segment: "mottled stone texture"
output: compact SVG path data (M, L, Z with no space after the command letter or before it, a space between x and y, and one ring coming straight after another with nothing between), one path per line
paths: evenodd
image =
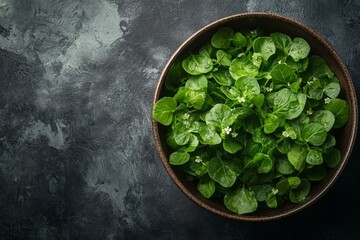
M0 0L0 239L242 239L360 239L360 176L359 147L355 147L353 155L339 181L323 199L303 212L283 220L267 223L244 223L231 221L211 214L194 204L177 189L166 173L155 151L151 130L151 100L161 70L172 53L187 37L206 24L221 17L242 12L262 11L279 13L303 22L316 30L330 42L344 60L352 75L356 89L360 89L360 2L356 0L337 0L269 1L165 0Z

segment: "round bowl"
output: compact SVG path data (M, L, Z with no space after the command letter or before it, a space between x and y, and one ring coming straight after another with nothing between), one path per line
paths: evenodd
M281 32L287 34L291 37L300 37L306 40L311 47L311 54L315 54L325 59L328 65L335 74L339 80L342 88L342 98L348 102L350 109L350 118L347 124L341 130L336 133L337 147L341 151L342 157L338 166L330 171L325 179L317 184L313 184L311 191L306 199L302 202L298 204L286 203L275 209L260 209L251 214L239 215L228 210L220 200L206 199L199 193L194 183L186 180L185 175L169 164L168 158L171 152L165 143L165 128L153 119L152 124L156 147L162 162L171 178L184 194L200 206L218 215L232 219L244 221L252 221L256 222L272 220L282 218L298 212L308 207L323 196L337 180L344 168L349 158L354 145L357 131L358 115L356 93L349 73L341 59L331 46L317 33L308 27L292 19L274 14L268 13L245 13L226 17L209 24L195 33L184 42L175 52L167 63L160 77L155 93L153 104L164 95L164 81L170 68L176 59L183 54L198 50L204 44L210 41L212 35L219 29L223 27L230 27L236 30L241 28L254 29L258 27L262 29L267 33L276 32Z

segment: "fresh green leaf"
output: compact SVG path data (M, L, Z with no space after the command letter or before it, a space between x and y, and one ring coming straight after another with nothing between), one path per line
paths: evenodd
M206 176L201 178L197 185L197 188L202 195L206 198L210 198L214 193L216 189L215 182L210 178Z
M311 116L311 120L316 123L319 123L324 126L327 132L329 132L332 128L335 122L335 117L333 113L327 110L317 110L319 111L315 111Z
M291 84L297 81L298 78L293 69L288 66L285 64L279 64L274 67L271 72L271 76L274 83L274 84L281 85L289 86Z
M238 32L234 34L232 41L233 45L237 47L245 47L247 43L247 41L245 37L242 33Z
M274 43L276 47L277 48L283 52L287 55L289 51L290 47L292 43L292 42L291 38L287 35L282 33L277 32L275 33L271 33L270 36Z
M304 127L302 131L302 137L305 141L314 145L315 146L319 146L324 143L327 134L326 129L322 124L316 123L310 123L305 126Z
M339 94L341 89L339 84L334 82L330 83L324 88L324 90L326 95L331 98L336 98Z
M206 90L208 85L208 81L206 77L203 75L199 75L197 76L193 76L185 83L185 87L192 90Z
M226 207L232 211L237 213L240 214L245 214L253 212L257 209L258 205L257 201L256 200L255 193L243 187L236 190L228 193L225 195L224 202Z
M262 56L266 61L274 54L275 54L276 48L273 40L269 37L260 37L256 39L255 39L253 44L253 48L255 53L260 53Z
M298 188L290 190L289 198L292 203L298 203L304 201L308 194L309 194L310 190L310 185L309 181L305 179L301 179L301 182Z
M348 122L350 113L349 115L350 109L349 111L349 106L346 101L336 98L337 99L333 99L329 100L329 103L325 105L325 110L329 110L330 111L334 114L335 118L334 128L339 128L343 126Z
M258 67L251 62L248 57L246 57L243 53L241 56L234 59L231 63L229 69L229 71L232 77L236 80L240 78L240 77L249 76L256 76L258 73Z
M309 150L308 148L308 153L306 158L306 162L311 165L319 165L323 163L323 158L321 150L316 148L310 148Z
M190 155L188 153L184 152L173 152L170 156L169 160L170 164L175 165L180 165L184 164L190 159Z
M242 149L242 147L241 143L236 140L232 138L225 138L223 142L223 146L224 150L232 154L234 154Z
M234 33L233 29L226 27L224 27L217 31L213 36L211 40L211 44L216 48L228 48L230 45L234 35Z
M280 121L279 120L277 116L273 114L270 114L265 118L264 123L264 132L267 134L269 134L275 131L279 126Z
M214 127L211 125L202 124L199 131L199 134L201 138L202 143L210 145L215 145L220 144L222 140L220 136L216 131Z
M232 58L231 54L229 54L222 50L218 50L216 53L217 62L221 65L226 66L230 66L231 62L231 58Z
M295 170L292 164L286 159L279 159L278 161L277 159L276 167L277 171L284 175L288 175L294 173Z
M289 161L293 166L296 170L301 171L304 169L307 155L308 152L306 147L302 145L296 144L294 144L290 149L290 150L287 154L287 156Z
M307 57L310 52L310 46L304 39L300 38L294 38L292 43L290 47L289 54L294 60L296 62Z
M219 157L218 156L211 159L208 166L208 171L209 175L213 180L217 182L222 186L227 188L232 186L235 182L237 177L236 172L231 169L228 164Z
M198 75L207 73L211 71L213 67L213 64L211 59L209 55L203 54L196 55L192 54L190 56L183 60L182 65L185 71L190 74L193 75Z
M153 118L160 123L166 126L170 125L172 121L173 117L173 113L175 110L177 105L176 100L170 97L164 97L156 102L156 103L153 110Z
M326 153L324 157L324 160L326 164L329 168L335 168L339 163L341 159L341 154L339 150L335 148L330 148Z

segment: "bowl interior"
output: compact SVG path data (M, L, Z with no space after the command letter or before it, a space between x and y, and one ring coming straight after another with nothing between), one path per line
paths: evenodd
M225 27L230 27L235 30L260 28L267 34L274 32L281 32L287 34L291 37L300 37L305 39L311 47L311 54L320 56L325 59L331 69L339 79L342 89L341 96L350 104L350 119L346 126L336 133L337 145L342 154L342 159L338 167L330 171L325 179L319 183L312 185L312 189L309 195L305 201L299 204L295 204L287 203L276 209L259 209L254 213L243 215L238 215L230 211L226 208L221 200L210 200L205 198L198 192L194 183L187 181L182 173L168 163L168 157L172 151L165 145L165 128L153 120L153 129L156 145L162 161L171 178L184 193L195 202L206 209L223 216L237 220L254 221L263 221L275 219L287 216L299 211L310 205L323 195L334 183L343 169L350 155L354 143L357 130L357 123L358 119L356 94L349 73L339 57L326 41L321 38L317 33L302 24L291 19L268 13L250 13L236 15L221 19L210 24L197 32L181 45L171 58L165 68L159 80L154 99L154 103L166 94L163 87L165 78L168 71L175 60L185 54L196 51L211 39L212 35L220 28Z

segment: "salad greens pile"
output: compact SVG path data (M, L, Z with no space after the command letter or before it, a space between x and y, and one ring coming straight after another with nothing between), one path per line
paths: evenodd
M210 42L201 47L197 53L192 53L174 63L165 80L166 96L157 101L153 110L153 119L167 127L166 143L173 151L169 158L170 164L175 165L184 172L189 180L196 181L199 192L206 198L223 198L225 206L234 213L243 214L253 212L260 206L275 208L286 201L298 203L304 200L310 192L311 183L323 180L326 176L329 169L336 167L341 158L332 129L344 126L349 118L349 107L346 101L338 98L341 89L337 78L322 58L318 56L309 56L311 46L303 39L298 37L291 39L288 35L278 32L265 36L261 30L235 32L228 27L218 30L213 36Z

